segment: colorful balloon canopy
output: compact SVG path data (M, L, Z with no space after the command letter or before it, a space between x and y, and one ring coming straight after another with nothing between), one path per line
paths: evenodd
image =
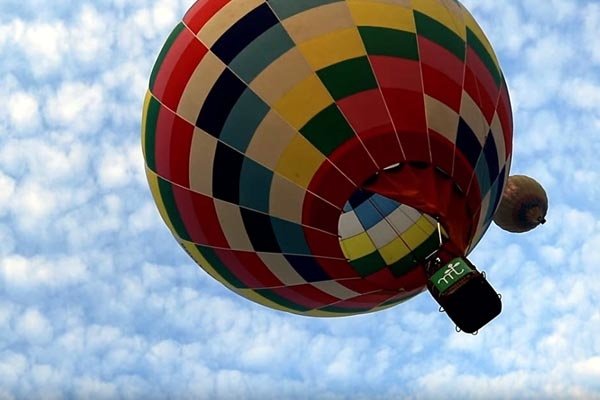
M454 255L466 255L488 228L501 196L510 165L512 134L512 117L506 83L491 46L471 14L455 0L198 0L169 36L154 66L144 107L142 135L148 178L159 212L179 243L210 275L240 295L269 307L312 316L339 316L379 310L400 303L424 290L427 279L421 267L424 257L439 248L438 219L446 240L442 249Z

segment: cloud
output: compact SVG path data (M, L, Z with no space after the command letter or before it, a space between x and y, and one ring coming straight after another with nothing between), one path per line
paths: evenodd
M597 4L589 3L584 7L582 11L584 15L584 29L583 33L585 41L585 47L593 62L597 64L600 63L600 45L597 40L593 39L597 36L597 33L600 29L600 8Z
M53 329L51 324L37 309L28 309L16 320L15 333L28 342L33 345L40 345L47 344L53 338Z
M0 353L0 382L2 382L2 387L7 388L13 388L17 385L19 380L25 373L28 365L28 361L23 355L8 351Z
M594 381L595 383L600 382L600 357L596 356L581 361L577 363L573 366L575 373L579 375L584 379L588 379Z
M6 212L6 208L15 190L16 185L15 180L8 176L0 172L0 216Z
M103 92L103 88L97 84L85 84L81 82L66 82L61 85L56 94L49 98L45 106L45 114L52 125L61 128L67 128L83 135L95 133L99 129L101 129L101 124L105 116L104 111L105 96Z
M39 104L37 99L32 94L24 92L18 92L11 95L7 102L10 121L17 131L21 131L28 128L35 128L39 123Z
M98 176L100 185L106 189L111 189L139 183L142 178L145 184L144 163L141 153L141 143L135 143L130 145L112 146L107 146L100 156L101 158L98 167Z
M56 288L74 284L81 282L87 277L87 267L81 259L71 256L56 258L49 260L41 257L27 258L17 255L11 255L4 258L0 261L1 271L1 275L9 291L14 289L25 288L45 287Z
M600 115L600 85L590 78L586 79L582 79L581 77L576 77L569 80L564 83L562 92L563 98L568 104L575 108L580 109L583 111L590 111L595 112Z
M23 52L31 72L37 76L42 76L48 73L55 72L60 66L68 50L68 33L64 23L61 21L30 23L20 19L14 19L6 29L11 32L10 38L13 43L17 43L19 50Z

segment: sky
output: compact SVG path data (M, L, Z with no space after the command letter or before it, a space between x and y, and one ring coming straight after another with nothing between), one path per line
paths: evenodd
M600 67L600 2L579 0L464 0L493 43L510 87L515 119L513 174L530 174L543 184L551 201L546 225L527 235L508 234L493 225L470 257L503 296L503 313L476 336L458 334L427 293L399 306L375 314L335 319L308 318L271 310L236 296L211 278L185 255L159 217L144 177L140 133L142 103L153 63L166 37L193 0L52 0L0 0L0 399L120 398L281 399L508 399L600 399L600 219Z

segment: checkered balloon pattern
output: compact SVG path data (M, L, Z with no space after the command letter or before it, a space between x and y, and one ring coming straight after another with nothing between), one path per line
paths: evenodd
M438 247L437 221L413 205L401 203L383 195L362 190L364 182L392 165L426 165L445 177L468 212L464 213L465 254L475 246L492 220L510 168L512 133L512 115L506 83L491 45L470 13L456 0L198 0L168 37L154 65L144 105L142 142L149 185L161 215L178 242L205 271L233 291L264 306L310 316L340 316L375 311L401 303L424 290L426 279L418 261Z

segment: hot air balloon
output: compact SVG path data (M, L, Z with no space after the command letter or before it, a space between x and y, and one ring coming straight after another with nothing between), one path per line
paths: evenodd
M498 226L507 231L515 233L521 233L529 231L546 222L546 214L548 210L548 200L546 192L543 188L537 181L530 177L522 175L515 175L509 177L497 211L494 217L494 221Z
M309 316L333 317L378 311L401 303L424 291L435 272L457 258L464 259L487 230L497 208L509 173L512 150L512 114L506 82L490 43L470 13L456 0L385 1L381 0L197 0L168 37L152 71L143 111L142 142L149 185L161 215L181 247L210 275L236 293L268 307ZM480 276L472 265L467 276ZM448 291L437 288L437 299Z

